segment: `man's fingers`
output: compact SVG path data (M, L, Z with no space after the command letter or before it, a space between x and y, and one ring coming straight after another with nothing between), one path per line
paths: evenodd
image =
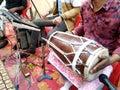
M102 60L91 69L90 72L91 74L95 73L104 68L107 66L108 61L109 60L106 59Z

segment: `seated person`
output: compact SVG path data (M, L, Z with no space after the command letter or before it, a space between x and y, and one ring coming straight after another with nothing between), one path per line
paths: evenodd
M9 11L13 13L16 12L20 15L21 13L22 15L22 11L27 7L27 0L5 0L6 1L6 5L5 6ZM0 4L4 1L4 0L0 0Z
M53 16L49 17L45 17L45 19L39 19L34 21L35 24L41 28L41 36L45 37L46 38L43 34L44 32L45 34L45 30L42 29L46 26L54 26L54 29L52 30L48 33L48 38L53 32L57 31L61 31L64 32L68 30L70 30L71 31L74 27L75 22L75 18L79 15L80 5L81 4L79 0L64 0L64 2L61 1L60 3L59 0L56 1L58 2L54 2L54 6L52 10L49 12L52 12ZM31 44L29 49L28 52L34 54L35 52L36 47L38 43L38 37L40 33L37 31L32 31L31 38ZM43 40L40 41L43 42ZM58 9L60 8L61 10ZM61 5L58 5L59 4Z
M90 72L91 74L96 72L104 68L109 65L114 63L120 61L120 7L120 1L118 0L89 0L81 7L80 14L81 12L82 21L76 29L71 32L68 33L70 33L77 34L75 35L83 36L90 39L94 40L101 44L109 50L110 57L100 57L101 61L94 67L90 70Z

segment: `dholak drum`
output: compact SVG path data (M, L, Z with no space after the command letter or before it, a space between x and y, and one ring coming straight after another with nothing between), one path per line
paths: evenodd
M54 52L56 56L60 61L61 62L66 66L68 67L78 74L84 77L84 79L88 80L89 81L93 80L98 77L99 73L100 75L102 70L97 72L98 73L92 74L91 73L90 75L89 70L99 62L99 58L98 57L102 55L103 56L107 56L107 57L109 56L108 51L108 49L107 49L93 40L88 39L84 37L82 37L75 35L69 34L64 32L60 32L56 31L58 32L53 33L50 37L48 41L50 43L48 43L50 47Z

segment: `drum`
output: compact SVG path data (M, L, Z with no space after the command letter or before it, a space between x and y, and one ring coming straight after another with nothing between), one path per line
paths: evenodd
M67 67L71 69L76 73L79 74L79 75L84 77L84 79L89 81L93 80L98 77L102 70L97 72L98 73L91 74L90 75L89 70L99 62L99 58L98 57L102 55L103 56L107 56L107 57L109 56L108 49L107 49L93 40L87 39L89 38L82 37L75 35L69 34L64 32L60 32L58 31L54 33L53 33L48 40L48 43L52 51L54 51L55 55L60 61L61 62Z

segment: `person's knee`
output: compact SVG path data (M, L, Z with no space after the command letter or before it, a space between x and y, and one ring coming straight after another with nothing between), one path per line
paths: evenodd
M38 19L34 20L31 22L39 27L40 26L39 22L40 24L40 20Z

